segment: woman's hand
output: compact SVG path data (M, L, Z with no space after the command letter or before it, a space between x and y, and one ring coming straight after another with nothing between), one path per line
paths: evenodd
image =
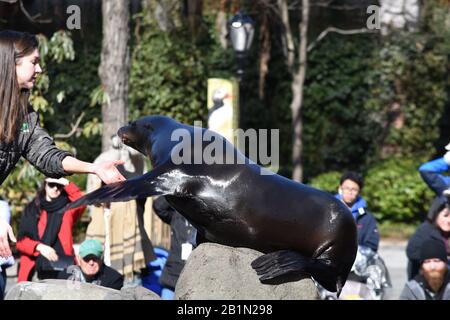
M99 163L90 163L81 161L71 156L68 156L63 159L62 164L65 171L72 173L89 173L96 174L104 183L108 184L122 181L126 180L116 167L118 165L124 164L126 162L122 160L107 161Z
M95 164L93 164L93 170L96 175L105 183L108 184L116 182L118 182L126 180L116 167L118 165L124 164L126 162L122 160L115 160L113 161L108 161Z
M38 246L37 244L36 250L40 252L40 254L41 254L50 261L56 261L58 260L58 256L53 248L47 245L43 244L39 244Z
M10 225L5 221L1 219L0 220L0 257L2 257L6 258L12 255L12 253L9 245L8 238L13 242L17 241L15 237L12 229Z

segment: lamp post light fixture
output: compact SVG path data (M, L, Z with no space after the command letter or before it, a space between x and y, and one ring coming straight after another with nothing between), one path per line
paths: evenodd
M243 112L244 108L243 103L243 93L242 95L244 69L247 56L253 41L255 31L254 22L251 18L240 11L238 11L234 17L229 22L229 32L232 45L235 53L237 64L237 70L236 74L239 85L239 127L243 129Z
M253 41L255 29L254 26L254 22L251 18L240 11L238 11L234 17L229 21L230 27L230 36L233 48L235 52L238 65L237 75L240 81L244 72L244 63L250 49L251 45Z

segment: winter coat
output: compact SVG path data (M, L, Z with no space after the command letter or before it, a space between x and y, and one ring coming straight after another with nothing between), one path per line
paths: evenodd
M57 178L70 174L63 169L62 162L66 156L72 156L69 152L59 150L55 145L52 138L48 134L39 124L39 118L37 112L31 111L23 124L18 137L13 143L9 144L0 142L0 186L15 167L21 156L27 159L31 164L48 177Z
M450 177L440 174L449 170L449 165L445 161L443 157L427 162L423 164L418 168L422 178L425 182L436 194L438 196L442 195L443 191L450 186Z
M357 238L359 246L364 246L368 247L375 252L379 251L378 250L379 242L380 238L377 226L376 220L372 214L367 209L367 203L362 197L358 197L356 201L350 210L355 220L357 227ZM335 197L340 200L342 200L342 196L338 194Z
M41 243L28 237L25 237L17 242L16 247L21 254L20 263L20 267L18 273L18 282L24 281L28 281L32 271L36 263L36 259L40 254L36 249L37 245ZM82 215L86 207L86 206L68 210L64 214L58 236L59 241L64 251L67 256L74 256L73 241L72 230L75 223ZM81 198L82 194L76 185L71 181L64 189L68 196L70 202L76 201L77 199ZM42 209L40 215L38 223L38 234L42 239L47 223L47 212Z
M418 227L416 231L411 237L408 242L406 250L406 254L408 258L407 276L409 281L413 278L418 274L420 267L420 251L422 244L428 240L433 239L439 241L445 241L445 238L441 234L438 228L434 224L429 221L425 221Z
M88 280L82 272L80 267L76 266L78 272L81 276L81 282L94 284L110 288L117 290L120 290L123 286L124 281L124 277L119 272L112 268L102 264L98 273L93 277ZM70 274L65 271L58 272L58 279L71 279L72 274Z
M432 296L431 291L428 287L422 275L417 275L414 279L407 282L400 296L399 300L450 300L450 275L448 271L441 289L436 295Z

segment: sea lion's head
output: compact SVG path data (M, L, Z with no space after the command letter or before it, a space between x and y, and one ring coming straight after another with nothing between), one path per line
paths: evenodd
M153 130L150 123L144 124L139 120L128 123L129 125L124 126L119 129L117 133L121 139L123 143L140 152L146 154L148 150L152 147L149 144L150 140L148 138Z
M127 125L120 128L117 133L123 143L147 156L153 163L157 160L160 160L170 153L165 148L170 146L170 135L173 129L180 125L176 122L168 117L154 115L156 116L146 116L131 122Z

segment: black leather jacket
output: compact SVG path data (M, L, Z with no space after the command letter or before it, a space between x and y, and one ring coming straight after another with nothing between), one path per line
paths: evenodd
M11 144L6 144L0 141L0 185L2 184L22 156L28 160L31 164L48 177L59 178L70 174L65 172L62 165L62 160L67 156L72 156L69 152L59 150L55 145L52 138L48 134L39 124L39 118L37 112L31 111L22 126L20 132L19 137Z

